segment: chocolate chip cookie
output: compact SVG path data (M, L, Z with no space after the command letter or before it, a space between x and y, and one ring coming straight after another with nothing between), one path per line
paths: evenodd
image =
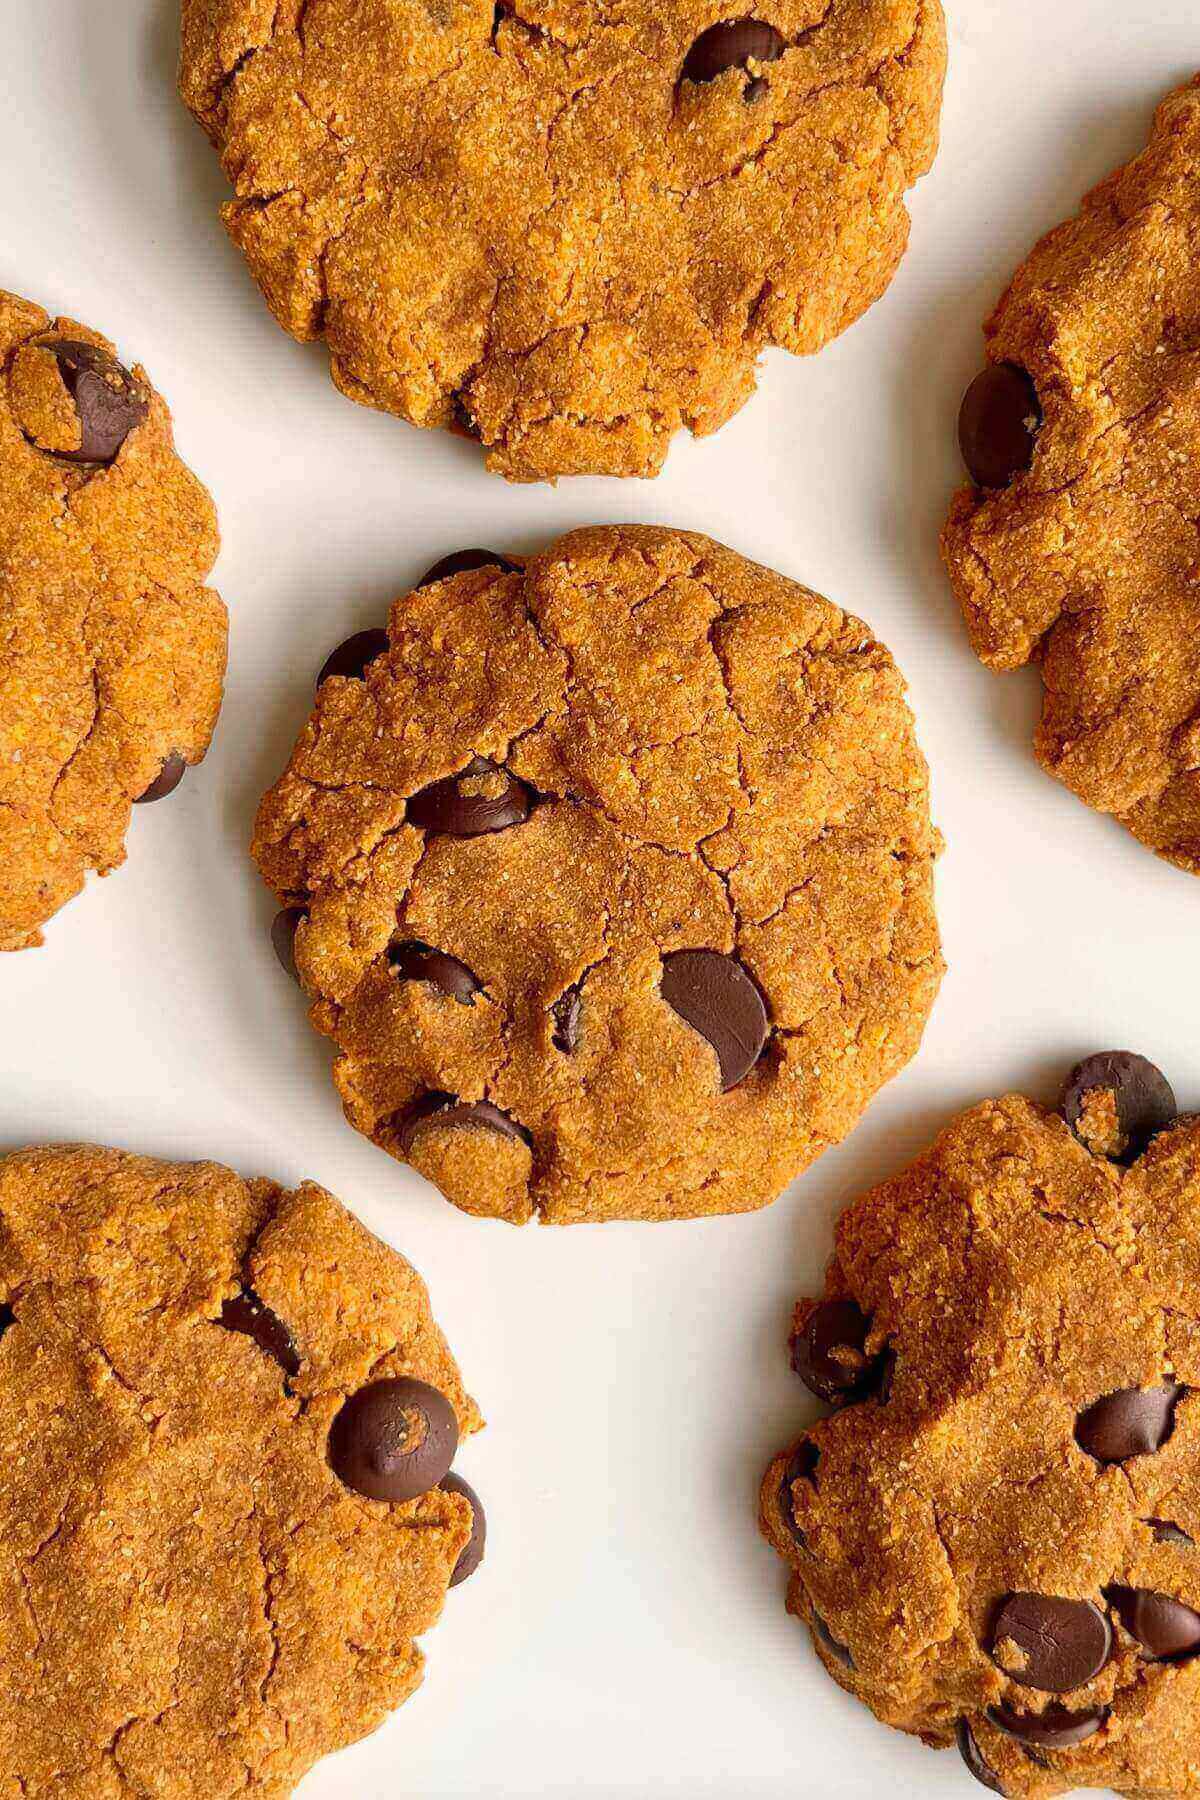
M790 1567L789 1609L807 1623L826 1669L888 1724L960 1751L970 1773L994 1792L1038 1800L1079 1787L1133 1795L1197 1793L1200 1750L1200 1117L1180 1115L1168 1080L1142 1057L1122 1051L1088 1058L1067 1079L1058 1113L1011 1096L964 1113L912 1167L855 1202L841 1219L824 1298L797 1307L790 1354L800 1380L832 1410L772 1463L762 1490L762 1529Z
M336 384L352 398L428 427L448 427L479 440L490 468L519 481L580 473L655 475L675 431L714 432L748 399L764 346L813 353L848 326L886 290L908 241L904 195L933 159L946 54L941 0L749 0L724 12L713 0L636 0L620 9L574 0L183 0L182 95L217 147L235 194L224 217L279 323L297 339L325 339Z
M40 944L42 924L81 889L89 869L106 874L122 863L131 805L165 798L208 747L220 704L226 649L226 614L219 597L203 585L218 550L215 514L207 493L174 453L169 412L140 368L125 369L104 339L67 319L52 320L34 304L0 294L0 951Z
M420 1684L423 1657L414 1640L438 1619L447 1589L479 1560L483 1512L450 1469L459 1438L480 1424L415 1271L361 1228L326 1191L307 1183L294 1192L208 1164L174 1165L94 1147L25 1150L0 1162L0 1789L36 1800L229 1800L248 1793L283 1800L319 1758L371 1731Z
M960 424L961 444L974 486L957 495L943 539L946 561L978 655L996 670L1037 663L1046 692L1035 748L1042 764L1091 806L1112 815L1147 846L1188 872L1200 872L1200 565L1195 527L1200 497L1200 79L1165 101L1147 151L1088 196L1080 216L1041 240L987 324L989 365L965 397Z
M896 666L865 625L811 592L697 534L625 526L576 531L519 566L479 550L394 603L387 631L361 633L324 665L313 714L258 815L253 854L282 904L276 946L312 998L312 1022L336 1044L335 1078L351 1123L396 1157L409 1161L464 1210L517 1222L676 1218L759 1208L852 1125L869 1099L915 1052L940 979L926 772Z

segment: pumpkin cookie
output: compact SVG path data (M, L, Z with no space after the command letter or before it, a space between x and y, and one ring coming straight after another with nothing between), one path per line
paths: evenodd
M0 293L0 951L41 944L41 925L81 889L89 869L107 874L122 862L131 804L164 798L207 749L220 705L226 650L226 613L217 595L202 586L217 553L216 519L208 494L174 454L169 413L140 368L124 369L105 340L66 319L53 320L32 304Z
M946 58L941 0L762 0L732 15L707 0L635 0L621 8L577 0L183 0L182 95L217 147L235 194L224 217L277 319L297 339L325 339L336 384L351 397L424 426L454 428L479 440L490 468L519 481L573 474L655 475L675 431L714 432L748 399L765 345L812 353L856 320L887 288L908 241L904 195L933 159Z
M957 1745L971 1774L994 1792L1036 1800L1084 1787L1135 1795L1200 1793L1200 1119L1179 1116L1169 1082L1146 1059L1121 1052L1089 1058L1069 1076L1057 1115L1018 1096L987 1103L961 1116L911 1168L857 1201L842 1217L824 1298L798 1306L790 1348L795 1372L833 1411L772 1463L762 1490L762 1529L791 1568L788 1608L807 1623L826 1669L884 1721L936 1745Z
M1045 237L1018 274L987 325L989 365L965 397L960 426L961 447L975 485L957 495L944 536L944 555L978 655L996 670L1037 662L1046 697L1035 744L1041 764L1091 806L1116 818L1141 841L1188 872L1200 873L1200 556L1195 527L1200 497L1200 78L1162 105L1148 150L1090 194L1079 217Z
M260 805L253 854L283 906L276 939L312 999L312 1022L337 1045L335 1076L350 1122L392 1154L413 1163L463 1209L516 1222L676 1218L760 1208L853 1124L869 1099L915 1052L940 979L926 773L895 663L864 625L818 596L696 534L627 526L573 532L521 566L481 551L451 560L393 605L387 631L360 633L325 665L314 709L283 776Z
M423 1657L413 1640L436 1621L447 1590L479 1561L483 1513L450 1468L459 1437L480 1424L415 1271L356 1224L330 1195L309 1183L294 1192L208 1164L171 1165L102 1148L28 1149L0 1161L0 1656L0 1789L33 1800L119 1800L136 1792L169 1800L285 1799L317 1759L371 1731L420 1684Z

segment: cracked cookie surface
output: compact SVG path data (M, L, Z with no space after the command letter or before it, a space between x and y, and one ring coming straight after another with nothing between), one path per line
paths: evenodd
M106 874L121 864L132 803L163 797L206 751L219 710L226 651L226 614L219 597L203 585L217 553L216 518L209 495L174 453L170 415L140 369L124 370L104 338L0 291L0 951L40 944L42 924L80 890L90 869Z
M979 486L958 494L943 538L946 561L978 656L997 670L1037 663L1046 693L1035 745L1040 762L1090 806L1112 815L1158 854L1193 874L1200 869L1200 421L1200 78L1163 103L1148 150L1090 194L1079 217L1045 237L1019 272L986 327L990 368L969 394L962 421L963 448Z
M326 678L286 772L260 805L253 851L294 932L294 957L317 1027L336 1043L335 1078L350 1122L392 1154L407 1159L465 1210L517 1222L676 1218L759 1208L852 1126L868 1100L915 1052L942 973L931 886L937 841L929 820L927 775L895 663L864 625L813 593L699 535L640 526L576 531L518 567L484 563L398 599L361 675Z
M848 326L887 289L908 240L904 194L933 159L946 54L941 0L780 0L724 14L709 0L183 0L182 95L216 145L235 194L224 217L278 321L297 339L325 339L336 384L349 396L427 427L452 426L480 440L490 468L519 481L579 473L654 475L676 430L715 431L751 394L757 356L768 345L812 353Z
M174 1165L96 1147L25 1150L0 1161L0 1513L4 1522L0 1577L4 1680L0 1687L0 1790L38 1800L228 1800L247 1793L283 1800L317 1759L369 1732L420 1683L423 1658L413 1639L434 1623L472 1534L472 1502L440 1485L402 1502L369 1499L339 1475L334 1424L366 1390L443 1396L463 1434L480 1424L415 1271L357 1224L327 1192L308 1183L293 1192L207 1164Z
M1120 1052L1090 1058L1070 1075L1058 1114L1013 1095L962 1114L911 1167L858 1200L842 1215L824 1297L798 1305L791 1344L793 1368L832 1411L773 1462L762 1487L762 1530L790 1567L788 1609L807 1623L825 1668L887 1724L960 1751L970 1773L992 1791L1036 1800L1084 1787L1135 1795L1200 1793L1200 1119L1178 1115L1169 1084L1145 1059Z

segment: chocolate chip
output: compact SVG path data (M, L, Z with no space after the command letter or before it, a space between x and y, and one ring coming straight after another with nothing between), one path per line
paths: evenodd
M348 1398L335 1418L329 1436L329 1462L335 1474L347 1486L369 1498L387 1501L408 1501L436 1487L448 1473L458 1445L458 1426L455 1412L443 1394L422 1381L406 1377L374 1381Z
M825 1301L814 1309L799 1332L791 1338L791 1360L794 1371L817 1397L840 1408L864 1397L878 1387L883 1370L883 1353L868 1357L865 1348L871 1322L853 1301Z
M1037 436L1044 418L1035 385L1026 371L1010 362L990 365L972 382L962 402L959 420L959 441L963 459L974 482L983 489L1004 490L1032 465Z
M58 459L77 464L112 465L131 432L146 419L149 408L147 395L128 370L107 352L87 343L61 339L40 339L36 346L54 355L61 380L74 404L80 428L80 447L52 452Z
M1194 1547L1195 1540L1174 1522L1155 1519L1148 1519L1143 1522L1151 1528L1155 1540L1160 1543L1167 1543L1182 1547Z
M408 1110L400 1127L399 1146L406 1155L422 1129L431 1124L444 1127L484 1128L504 1137L530 1144L532 1140L528 1131L488 1100L464 1104L451 1094L435 1091L425 1095Z
M785 1526L795 1541L802 1547L807 1548L806 1539L795 1518L793 1488L795 1483L802 1480L811 1482L815 1487L815 1475L819 1460L819 1450L810 1440L804 1440L791 1455L781 1479L777 1497L779 1510Z
M0 1338L1 1340L16 1321L16 1315L10 1304L0 1302Z
M552 1043L561 1053L569 1055L574 1053L579 1041L582 1006L581 989L577 984L567 988L550 1009L554 1024Z
M963 1761L969 1773L982 1785L997 1794L1004 1795L1005 1791L997 1775L984 1758L969 1721L965 1717L959 1719L956 1729L956 1743Z
M1075 1067L1066 1081L1060 1104L1062 1115L1078 1140L1094 1153L1124 1165L1132 1163L1143 1152L1154 1135L1175 1123L1178 1109L1174 1093L1162 1073L1145 1058L1129 1052L1117 1051L1093 1055Z
M388 632L382 628L368 628L352 635L331 652L322 666L315 685L318 690L326 680L334 676L350 679L362 679L368 666L387 651L389 643Z
M1072 1712L1058 1704L1052 1704L1040 1713L1022 1713L1006 1702L987 1708L987 1717L999 1729L1023 1744L1053 1749L1068 1748L1089 1738L1105 1723L1109 1713L1109 1708L1093 1708Z
M274 917L271 927L271 942L279 964L290 978L298 983L300 979L295 958L295 938L298 927L307 917L306 911L298 906L281 909Z
M813 1633L829 1655L848 1669L855 1668L853 1656L848 1647L834 1636L822 1616L813 1609L811 1619Z
M133 804L150 804L170 796L180 784L189 766L183 756L176 752L172 752L164 759L159 774Z
M416 585L420 589L463 573L486 567L495 567L504 573L518 572L520 565L497 553L486 549L472 548L449 554L438 561L427 571Z
M478 1568L484 1557L486 1542L486 1518L481 1501L469 1484L455 1473L450 1473L444 1477L438 1485L445 1491L456 1493L467 1499L472 1508L473 1518L471 1537L458 1559L448 1586L454 1587L467 1580Z
M1149 1589L1114 1585L1104 1591L1126 1630L1139 1644L1147 1661L1177 1661L1193 1657L1200 1649L1200 1613L1177 1599Z
M431 947L418 940L390 944L387 954L390 967L399 980L421 982L431 985L442 994L466 1006L474 1006L474 996L482 990L482 985L467 965L451 955Z
M706 949L674 952L664 957L660 992L672 1009L710 1043L718 1058L722 1091L730 1091L749 1073L761 1055L770 1030L763 995L740 961L734 956Z
M1027 1592L1009 1594L999 1606L992 1627L990 1653L1011 1679L1023 1686L1051 1693L1067 1693L1091 1680L1107 1662L1113 1634L1106 1615L1091 1602Z
M682 66L681 79L700 84L709 83L731 69L747 70L750 63L764 64L778 60L786 47L786 40L774 26L753 18L720 22L708 28L693 43Z
M407 822L431 833L467 838L499 831L525 822L532 808L532 790L504 767L477 756L458 774L432 783L408 801Z
M1178 1383L1167 1383L1156 1388L1119 1390L1103 1397L1077 1415L1074 1436L1081 1449L1102 1465L1118 1464L1137 1456L1156 1452L1169 1438L1174 1428L1176 1403L1186 1389Z
M260 1349L277 1362L289 1378L300 1372L301 1360L289 1328L260 1298L252 1289L247 1288L223 1303L220 1322L225 1329L250 1337Z

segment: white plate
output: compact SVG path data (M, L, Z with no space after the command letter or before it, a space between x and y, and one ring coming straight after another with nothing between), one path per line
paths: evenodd
M1145 139L1154 103L1200 61L1194 0L949 0L952 57L941 158L914 198L914 242L895 287L863 323L814 361L770 353L758 397L713 440L678 440L656 484L584 481L517 489L484 475L470 446L352 407L327 384L324 352L297 348L275 328L216 217L224 186L211 151L174 96L176 0L0 0L0 284L92 323L145 363L175 411L180 449L216 494L226 544L216 577L233 613L231 681L213 754L170 802L135 815L128 866L52 923L46 949L4 959L0 1144L78 1137L328 1185L419 1265L490 1427L462 1461L490 1510L490 1557L429 1637L425 1687L380 1733L310 1776L303 1800L599 1799L796 1800L796 1796L968 1795L961 1765L881 1728L826 1679L782 1599L782 1569L755 1531L756 1488L765 1461L810 1413L783 1353L792 1298L820 1281L834 1213L863 1186L899 1166L959 1106L1012 1087L1049 1097L1077 1054L1127 1044L1161 1062L1188 1106L1200 1101L1195 1019L1198 883L1162 864L1039 772L1028 745L1039 696L1036 675L989 676L971 656L937 556L936 534L958 474L952 427L959 395L981 358L981 320L1027 247ZM938 888L950 973L920 1057L874 1106L856 1134L765 1214L708 1223L520 1232L467 1219L343 1124L318 1043L268 947L271 904L245 854L255 799L281 766L324 654L444 552L473 542L525 550L573 525L625 518L706 529L866 615L908 673L947 847Z

